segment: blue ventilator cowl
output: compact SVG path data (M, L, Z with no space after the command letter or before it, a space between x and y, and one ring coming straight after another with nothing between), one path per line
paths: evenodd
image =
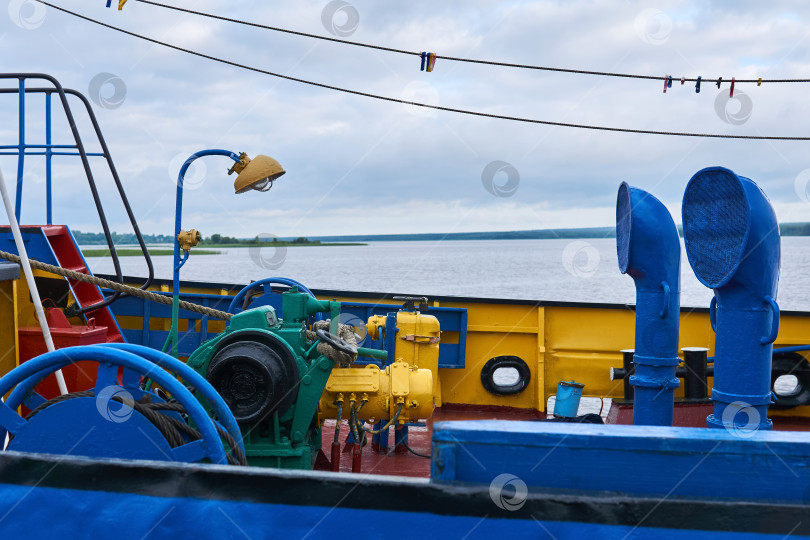
M634 388L634 424L672 426L674 411L674 389L680 385L675 371L679 361L678 355L680 280L680 242L676 226L666 207L657 199L647 192L622 183L619 188L617 203L617 250L619 269L633 278L636 286L635 374L629 378Z
M780 240L777 220L771 204L756 183L725 168L712 166L696 173L688 183L683 200L684 237L688 259L699 281L715 291L709 311L716 332L714 382L712 397L715 403L714 413L707 418L707 426L716 428L723 427L740 434L773 427L766 413L771 400L770 383L772 344L778 334L779 312L776 300L780 260Z

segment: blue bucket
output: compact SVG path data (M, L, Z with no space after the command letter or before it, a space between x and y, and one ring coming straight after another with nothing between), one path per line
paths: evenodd
M573 381L559 381L553 415L559 417L567 417L569 418L577 416L580 401L584 385Z

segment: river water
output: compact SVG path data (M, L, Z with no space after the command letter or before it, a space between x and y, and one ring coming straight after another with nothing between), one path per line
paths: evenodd
M291 277L312 288L383 292L428 296L432 295L612 303L634 303L635 293L632 279L618 272L615 239L549 240L513 240L372 242L365 246L265 248L225 248L217 255L196 255L192 248L190 259L181 270L181 279L241 284L271 276ZM810 310L810 237L787 237L782 239L782 261L778 300L782 310ZM713 294L697 281L682 250L681 304L690 307L707 307ZM143 259L136 257L121 257L125 275L142 276L147 273ZM153 257L157 278L171 278L172 256ZM113 266L109 258L89 258L88 263L95 273L113 273Z
M632 279L618 271L615 239L549 240L372 242L365 246L265 248L225 248L217 255L192 255L181 271L181 279L241 284L271 276L291 277L313 288L395 293L424 296L432 295L612 303L635 303L635 292ZM778 300L782 310L810 310L810 237L787 237L782 239L782 261ZM712 293L695 279L682 245L681 305L692 307L708 307ZM611 399L583 398L578 414L599 413L606 416ZM121 257L122 268L126 275L142 276L146 274L145 262L137 257ZM157 278L171 278L172 256L153 257ZM90 258L88 262L95 273L113 273L113 266L109 258ZM554 396L548 399L548 411L554 411Z

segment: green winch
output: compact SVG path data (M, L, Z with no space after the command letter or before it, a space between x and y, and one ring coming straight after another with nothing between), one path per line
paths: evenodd
M250 465L311 470L321 445L321 432L317 416L317 407L335 362L321 353L307 338L306 321L316 314L325 312L331 315L331 333L320 330L317 337L338 349L351 349L350 345L336 336L341 303L335 301L319 301L294 287L282 295L283 320L279 319L273 306L263 306L248 310L233 316L225 332L199 347L188 360L188 365L204 376L222 396L234 415L242 432Z

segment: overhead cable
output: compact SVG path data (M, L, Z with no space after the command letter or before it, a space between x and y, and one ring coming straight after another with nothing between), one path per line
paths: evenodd
M119 32L153 43L227 65L308 85L379 100L425 108L481 117L544 125L603 131L642 134L726 139L809 141L810 136L775 136L720 134L664 131L599 126L559 122L496 114L409 101L307 80L278 73L220 58L174 45L105 23L43 0L36 1L57 10L115 31Z
M419 56L425 53L347 40L246 21L237 19L165 4L151 0L135 0L141 3L185 13L237 24L268 30L360 47L413 56ZM666 77L658 75L645 75L598 71L522 64L440 55L436 56L442 60L524 69L577 74L623 78L653 80L661 80ZM809 83L810 79L774 79L758 78L756 79L736 79L736 83L756 83L760 85L764 83ZM701 77L703 82L722 83L722 76L715 79ZM697 82L697 78L682 77L677 79L686 82Z

